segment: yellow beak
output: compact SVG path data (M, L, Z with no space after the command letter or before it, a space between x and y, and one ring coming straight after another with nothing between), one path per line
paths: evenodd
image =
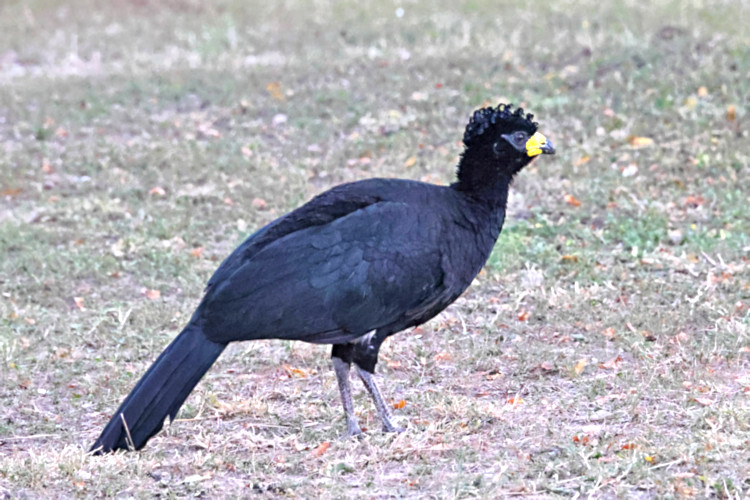
M526 149L528 157L533 157L542 154L554 154L555 150L552 144L543 134L536 132L533 136L528 139L526 143Z

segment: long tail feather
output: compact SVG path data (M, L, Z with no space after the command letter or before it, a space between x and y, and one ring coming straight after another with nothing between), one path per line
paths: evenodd
M227 344L218 344L207 339L198 325L191 323L178 335L152 365L123 402L91 448L97 454L104 453L120 449L141 449L150 438L160 430L167 415L173 419L189 394L225 348Z

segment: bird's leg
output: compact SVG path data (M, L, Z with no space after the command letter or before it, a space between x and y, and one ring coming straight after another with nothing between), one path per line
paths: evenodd
M354 436L362 433L357 421L354 411L350 379L350 363L334 355L332 359L334 369L337 379L343 407L346 415L348 435Z
M405 430L393 424L390 411L378 388L373 376L380 347L382 343L388 336L390 332L386 330L376 330L357 339L352 343L351 360L356 365L358 374L374 402L383 427L383 430L387 432L402 432Z
M372 398L374 402L385 432L403 432L404 429L393 424L391 415L387 404L383 398L377 386L372 373L364 369L357 365L357 371L359 376Z

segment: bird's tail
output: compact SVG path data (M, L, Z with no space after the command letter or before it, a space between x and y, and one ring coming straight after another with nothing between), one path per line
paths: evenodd
M167 415L173 420L179 409L191 391L225 348L226 344L215 343L207 339L199 325L191 322L170 344L147 371L121 405L90 449L97 454L104 453L120 449L141 449L150 438L160 430Z

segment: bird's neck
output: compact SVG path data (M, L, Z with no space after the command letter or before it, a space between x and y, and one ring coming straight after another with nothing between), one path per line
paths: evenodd
M488 205L493 210L505 210L507 203L509 188L512 181L512 176L506 174L499 169L497 159L472 154L468 150L462 155L457 168L457 180L451 187L469 197Z

